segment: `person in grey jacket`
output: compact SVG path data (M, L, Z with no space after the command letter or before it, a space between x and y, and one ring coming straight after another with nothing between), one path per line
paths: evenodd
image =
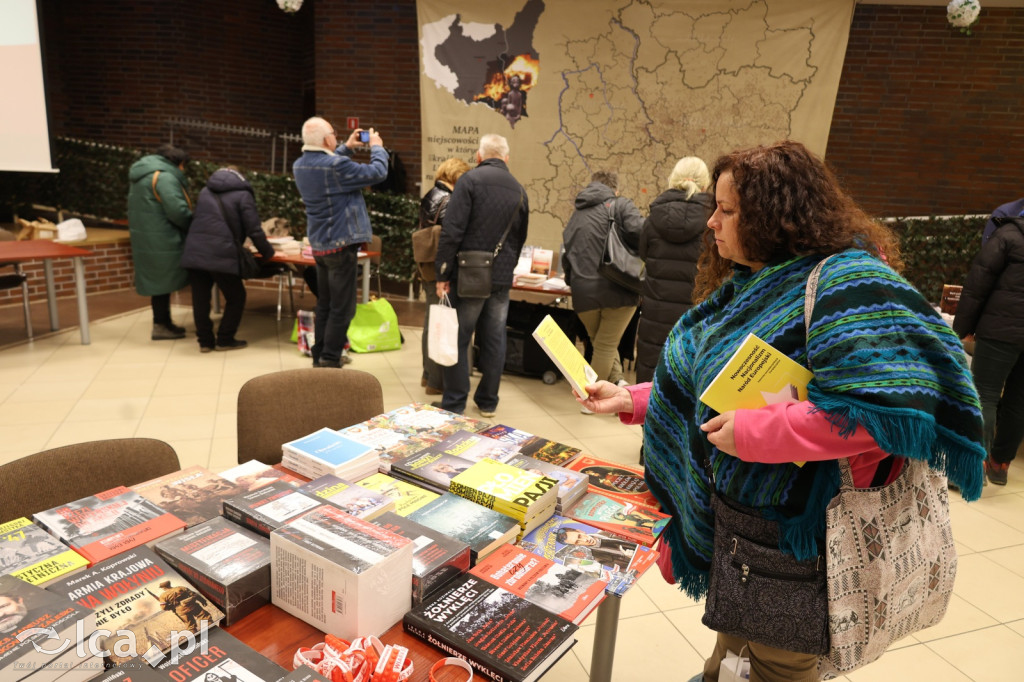
M250 238L262 257L266 260L275 254L262 229L251 185L237 169L228 167L215 171L198 197L194 217L185 242L181 265L188 270L192 294L193 315L200 352L246 348L247 342L235 338L243 313L246 300L246 290L240 274L238 250L246 237ZM225 308L215 336L210 314L212 289L215 284L225 297Z
M985 445L988 453L985 470L988 481L997 485L1006 485L1008 468L1024 438L1024 217L1004 217L981 248L968 273L957 308L953 326L958 336L965 341L974 340L975 346L971 369L982 407Z
M625 245L637 249L644 218L630 199L617 196L618 177L615 171L598 171L593 174L589 184L575 198L575 210L562 233L565 252L563 265L567 283L571 287L573 307L588 333L594 348L591 364L599 379L617 383L625 383L617 347L639 303L639 296L604 277L598 270L604 256L612 215Z
M701 237L707 229L707 220L714 202L706 190L710 183L710 174L704 161L697 157L684 157L676 163L668 179L668 189L653 201L640 238L639 253L646 265L642 294L641 312L637 336L636 382L640 383L652 380L664 343L673 326L692 305L692 294L702 243Z

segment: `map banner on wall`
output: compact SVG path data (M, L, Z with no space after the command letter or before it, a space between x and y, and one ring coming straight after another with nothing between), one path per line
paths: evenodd
M472 162L481 134L498 133L510 140L510 170L528 191L531 206L530 243L557 249L575 197L597 169L618 170L620 194L632 198L642 211L662 190L674 163L683 156L698 155L711 165L718 156L738 148L790 138L800 140L823 156L856 0L504 0L496 3L471 0L418 0L421 97L423 192L433 185L433 172L441 161L454 156Z

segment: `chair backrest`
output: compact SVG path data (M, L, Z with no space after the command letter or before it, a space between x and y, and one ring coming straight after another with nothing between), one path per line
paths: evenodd
M376 252L377 255L369 257L371 264L379 266L381 262L382 246L382 237L375 235L371 235L371 239L369 251Z
M282 458L282 444L309 434L324 427L338 429L361 422L384 412L382 387L374 375L359 370L330 368L304 368L275 372L250 379L240 389L237 402L238 454L239 464L254 458L269 465L279 463Z
M179 470L181 466L174 448L164 441L147 438L124 438L77 443L39 452L0 466L0 523L22 516L27 516L122 485L131 486Z

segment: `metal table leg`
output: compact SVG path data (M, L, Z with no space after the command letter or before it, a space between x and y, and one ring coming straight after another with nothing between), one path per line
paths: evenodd
M621 600L621 596L615 595L608 595L598 607L590 674L590 682L611 682L613 662Z
M73 257L73 263L76 285L76 292L81 342L84 346L91 343L89 328L89 318L84 271L84 265L82 257Z

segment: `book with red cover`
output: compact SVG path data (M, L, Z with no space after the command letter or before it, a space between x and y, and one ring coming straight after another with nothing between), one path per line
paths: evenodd
M473 575L524 598L578 625L606 596L607 582L592 574L563 565L516 545L504 544L478 562L469 572Z
M588 492L567 510L564 515L598 528L608 531L648 547L652 546L670 520L670 516L659 511L617 500L602 494Z
M247 489L200 466L193 466L132 486L131 489L165 510L179 517L190 527L221 515L223 500L245 493Z
M152 543L182 530L186 526L182 520L126 487L121 486L35 514L32 520L87 559L91 565L131 549Z
M645 482L643 468L588 456L581 456L564 466L569 469L587 474L590 480L588 490L625 502L655 510L660 510L660 505Z

